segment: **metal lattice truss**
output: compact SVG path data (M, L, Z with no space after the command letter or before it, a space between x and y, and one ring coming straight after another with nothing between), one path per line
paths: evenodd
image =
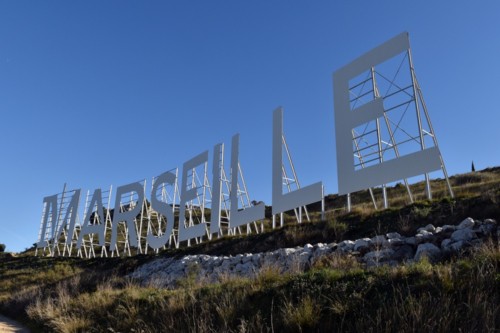
M168 233L168 240L162 248L179 246L178 234L180 193L178 168L168 171L173 174L174 181L170 183L164 182L154 185L158 178L153 178L151 185L156 191L151 193L151 198L155 197L156 201L165 204L171 211L175 221L167 221L167 217L153 209L151 203L146 198L147 185L145 180L139 182L143 192L142 200L137 192L127 192L116 199L114 207L112 207L112 187L107 191L96 190L86 193L82 224L78 216L78 205L80 198L80 190L66 190L66 185L61 193L45 198L39 234L39 244L43 245L35 251L37 255L48 256L76 256L88 258L100 257L129 256L135 254L145 254L151 251L158 253L159 247L153 250L148 245L148 233L160 237ZM211 211L213 192L208 175L207 162L187 171L187 190L194 190L196 194L195 198L186 202L184 224L185 228L204 223L206 231L205 236L194 238L194 242L199 243L212 237L210 224L218 224L216 237L261 231L255 220L245 226L231 227L230 221L231 203L230 197L231 179L226 176L223 159L224 148L222 143L220 149L221 159L217 170L220 193L220 213L218 219L210 221L210 216L215 218ZM240 163L238 163L237 188L237 210L247 209L252 206ZM133 225L135 233L131 233L130 226L126 221L113 222L113 218L115 206L121 214L132 211L137 212ZM129 239L131 234L137 235L137 246L132 246ZM112 242L110 238L114 231L117 235L114 250L110 246ZM189 246L192 240L187 240ZM170 222L172 227L168 228Z
M282 156L284 156L282 164L282 189L283 193L288 193L292 192L301 188L294 164L293 163L291 153L286 140L284 133L282 133ZM310 219L309 214L306 206L301 206L294 209L295 216L298 223L302 223L303 211L308 222ZM284 218L283 213L280 213L280 227L283 227L284 223ZM277 216L273 215L273 219L272 226L274 229L276 226L276 217Z
M432 147L438 147L438 143L420 87L418 83L413 65L410 47L406 51L373 67L349 81L350 109L354 110L361 107L365 104L378 99L383 101L384 112L382 116L352 129L352 149L354 157L354 166L355 170L363 169L395 159L422 150ZM428 198L432 198L429 175L425 172L426 190ZM440 154L442 169L447 182L450 195L453 196L447 173ZM407 179L403 179L411 202L413 202L413 197ZM386 185L382 184L384 205L387 209ZM369 188L373 203L377 208L372 188ZM349 195L348 204L350 209Z
M42 221L40 228L38 239L44 245L41 251L42 255L57 256L71 256L74 245L78 237L78 232L80 225L77 212L78 202L80 198L80 190L66 190L66 183L61 193L48 197L44 198L44 207L42 213ZM38 254L38 247L35 252Z

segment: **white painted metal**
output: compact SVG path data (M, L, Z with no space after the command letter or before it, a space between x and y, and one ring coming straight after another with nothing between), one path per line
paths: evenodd
M408 33L403 33L370 51L334 73L335 115L339 194L348 194L348 210L351 210L350 193L364 189L369 189L374 203L372 187L381 186L384 200L384 207L388 206L385 184L403 179L411 202L413 198L407 179L414 176L424 174L426 179L428 197L432 198L428 173L432 171L441 169L448 178L426 107L424 111L428 128L424 128L421 115L421 105L424 105L412 64ZM386 66L388 61L401 55L405 57L397 69L396 73L392 79L388 78L377 69ZM411 106L416 112L416 124L412 125L418 129L418 135L412 135L407 123L407 111ZM380 94L376 75L388 82L389 86L385 94ZM426 146L424 137L428 133L434 140L434 146ZM402 71L405 58L408 58L408 71ZM408 81L403 86L397 81L402 76ZM365 72L369 72L366 78L353 83ZM408 149L410 142L418 142L418 147ZM398 131L407 136L400 139L395 136ZM384 156L390 151L394 153L387 160ZM396 122L392 118L396 112L400 118ZM399 148L405 146L404 154ZM448 187L452 196L451 186ZM359 132L354 129L361 128ZM350 98L351 93L355 98Z
M283 109L280 107L273 112L273 134L272 157L272 202L273 228L276 226L275 215L280 214L280 225L283 226L283 217L282 213L291 210L322 200L322 183L320 182L301 188L298 188L294 191L284 194L283 193Z

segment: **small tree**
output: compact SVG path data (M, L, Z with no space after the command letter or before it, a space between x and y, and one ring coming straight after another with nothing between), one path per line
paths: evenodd
M0 242L0 253L4 252L6 247L6 245L5 244L1 244Z

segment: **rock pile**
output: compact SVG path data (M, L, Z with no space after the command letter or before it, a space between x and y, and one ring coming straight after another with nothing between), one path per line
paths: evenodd
M240 254L233 256L187 255L180 259L168 258L161 258L155 259L137 268L129 277L137 280L144 284L170 288L176 287L180 281L188 276L192 277L197 281L215 282L226 276L239 276L252 277L264 268L270 267L282 273L297 272L306 269L318 259L328 254L347 255L356 257L358 261L369 267L388 264L393 265L403 262L417 261L426 256L432 261L438 260L446 253L457 252L467 247L480 245L486 239L490 237L500 239L500 228L495 220L489 219L482 221L467 218L457 225L445 225L441 227L435 227L431 224L417 230L417 234L411 237L405 237L395 232L373 237L327 244L321 243L313 245L307 243L304 247L284 248L269 252L250 254Z

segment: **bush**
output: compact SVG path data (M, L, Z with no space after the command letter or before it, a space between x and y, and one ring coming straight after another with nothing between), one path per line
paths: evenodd
M6 245L4 244L0 244L0 253L4 252L6 247Z

